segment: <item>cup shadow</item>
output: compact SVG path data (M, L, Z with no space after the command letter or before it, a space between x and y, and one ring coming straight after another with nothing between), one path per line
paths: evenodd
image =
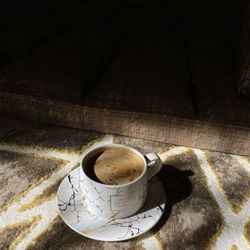
M165 210L160 220L151 230L154 232L158 232L161 228L166 222L170 216L173 206L177 203L187 198L191 193L193 188L192 185L191 181L189 179L190 176L194 175L194 172L190 170L180 170L177 168L173 166L169 165L163 165L162 169L161 170L157 175L157 176L160 180L165 190L166 198L166 205Z

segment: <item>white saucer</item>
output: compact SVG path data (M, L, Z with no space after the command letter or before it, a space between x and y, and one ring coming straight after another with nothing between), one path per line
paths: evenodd
M58 189L57 198L58 207L60 215L64 222L74 231L86 237L97 240L108 241L120 241L134 238L150 230L160 219L164 212L166 201L164 188L158 178L156 176L150 181L148 191L148 197L143 207L135 214L126 218L120 219L101 219L89 213L80 197L79 190L80 173L79 175L80 167L79 167L74 170L63 180Z

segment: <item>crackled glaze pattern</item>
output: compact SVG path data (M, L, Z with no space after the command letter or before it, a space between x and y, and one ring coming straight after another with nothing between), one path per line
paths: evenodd
M135 209L139 206L144 203L146 196L147 184L146 175L143 181L139 184L133 185L132 187L126 188L119 187L115 188L108 188L96 186L92 183L82 177L79 181L79 188L81 196L89 210L90 210L95 214L100 215L100 217L117 218L117 216L128 212ZM126 211L121 210L121 207L125 207L123 206L127 207ZM116 205L116 199L120 199L119 203L120 204ZM133 200L127 201L129 195ZM123 215L118 218L124 217ZM136 186L139 185L139 188Z
M162 165L160 161L159 165L153 164L149 170L146 169L147 165L146 161L140 153L131 148L130 150L134 150L134 153L138 154L144 161L144 168L142 173L140 177L135 181L128 184L116 185L106 185L94 181L89 178L84 171L82 171L84 163L81 164L80 179L78 185L81 196L88 210L93 214L99 217L116 219L120 218L124 218L136 212L141 208L145 201L147 194L147 185L149 176L148 172L160 169ZM113 144L108 147L117 148L122 148L126 147L117 144ZM155 159L159 159L156 154L152 153L152 164ZM86 161L84 157L83 162Z
M78 233L94 239L109 241L116 241L129 239L140 235L147 231L154 226L161 217L164 211L165 205L165 192L161 184L157 178L153 180L149 183L149 192L147 201L140 211L138 211L135 215L122 219L103 219L91 214L86 208L85 201L81 199L79 184L80 181L84 182L80 177L80 168L77 168L65 178L60 187L58 193L58 207L59 207L61 216L66 223L74 230ZM119 189L118 194L119 196Z

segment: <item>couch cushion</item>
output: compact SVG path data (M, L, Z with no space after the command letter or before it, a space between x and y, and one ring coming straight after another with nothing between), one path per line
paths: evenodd
M250 2L248 1L242 1L241 12L239 13L240 17L240 23L238 27L237 25L237 29L236 40L238 36L238 40L236 44L237 48L236 49L238 54L236 63L240 66L238 68L237 66L238 82L238 90L240 94L245 96L250 97Z
M187 1L161 1L163 0L157 1L125 1L122 7L117 12L115 15L115 18L126 23L130 28L147 27L151 27L160 26L165 27L171 24L175 20L180 17L184 9L186 9L189 4Z
M0 31L0 38L1 36L0 45L0 68L9 63L15 60L26 56L30 54L34 48L44 41L51 39L62 33L66 26L66 25L62 23L58 23L54 20L50 18L35 18L31 19L27 19L12 23Z
M250 125L250 101L240 96L237 93L237 88L234 75L232 47L229 41L222 41L215 38L211 39L190 41L189 48L192 72L192 82L194 85L197 105L198 107L199 117L203 120L228 124L248 126Z
M13 117L35 121L39 121L45 123L56 124L60 126L65 126L100 132L124 135L137 138L141 138L190 147L227 152L237 154L250 155L250 128L244 127L226 125L209 122L200 121L196 119L189 119L163 115L164 114L152 114L136 112L132 112L117 110L110 110L103 108L95 108L66 103L58 101L43 98L6 93L0 92L0 114Z
M161 27L167 29L172 28L182 21L186 16L187 19L200 17L201 19L207 17L215 16L219 14L220 18L227 17L231 11L230 7L231 7L227 0L205 1L189 0L191 1L181 0L136 0L138 1L131 0L127 0L123 2L122 6L115 15L115 18L128 24L131 29L135 28L150 27ZM108 4L114 1L100 1Z
M42 96L56 99L77 101L81 99L81 92L88 85L95 81L105 70L110 59L121 43L124 34L119 24L110 22L106 25L101 27L91 26L81 24L72 28L61 38L55 39L36 49L31 56L9 65L0 72L0 90L2 91L18 93L35 96Z
M60 8L53 11L53 5L49 7L49 3L47 7L50 8L50 13L44 16L34 16L34 13L28 15L22 12L15 16L14 20L10 20L6 16L5 18L6 25L1 26L0 35L0 68L18 59L29 56L33 51L36 48L43 43L50 40L61 37L64 33L79 22L90 25L94 25L94 23L102 23L105 18L111 14L107 11L103 14L98 14L93 11L87 3L83 3L76 6L69 6L66 8ZM64 3L62 3L57 7L62 7ZM45 5L45 1L39 4ZM11 11L11 8L7 10Z
M177 39L172 38L165 33L160 31L138 31L135 33L131 33L128 38L118 56L112 61L110 66L103 77L87 94L85 98L85 104L95 107L143 112L169 114L179 116L195 117L195 110L192 95L192 91L189 84L190 79L187 70L181 42Z

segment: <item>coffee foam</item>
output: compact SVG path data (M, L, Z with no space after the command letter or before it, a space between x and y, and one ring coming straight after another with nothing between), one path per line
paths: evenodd
M108 148L99 156L95 162L94 169L95 174L100 181L105 184L114 185L128 183L134 180L140 176L143 171L144 163L141 157L135 153L127 149L121 148Z

